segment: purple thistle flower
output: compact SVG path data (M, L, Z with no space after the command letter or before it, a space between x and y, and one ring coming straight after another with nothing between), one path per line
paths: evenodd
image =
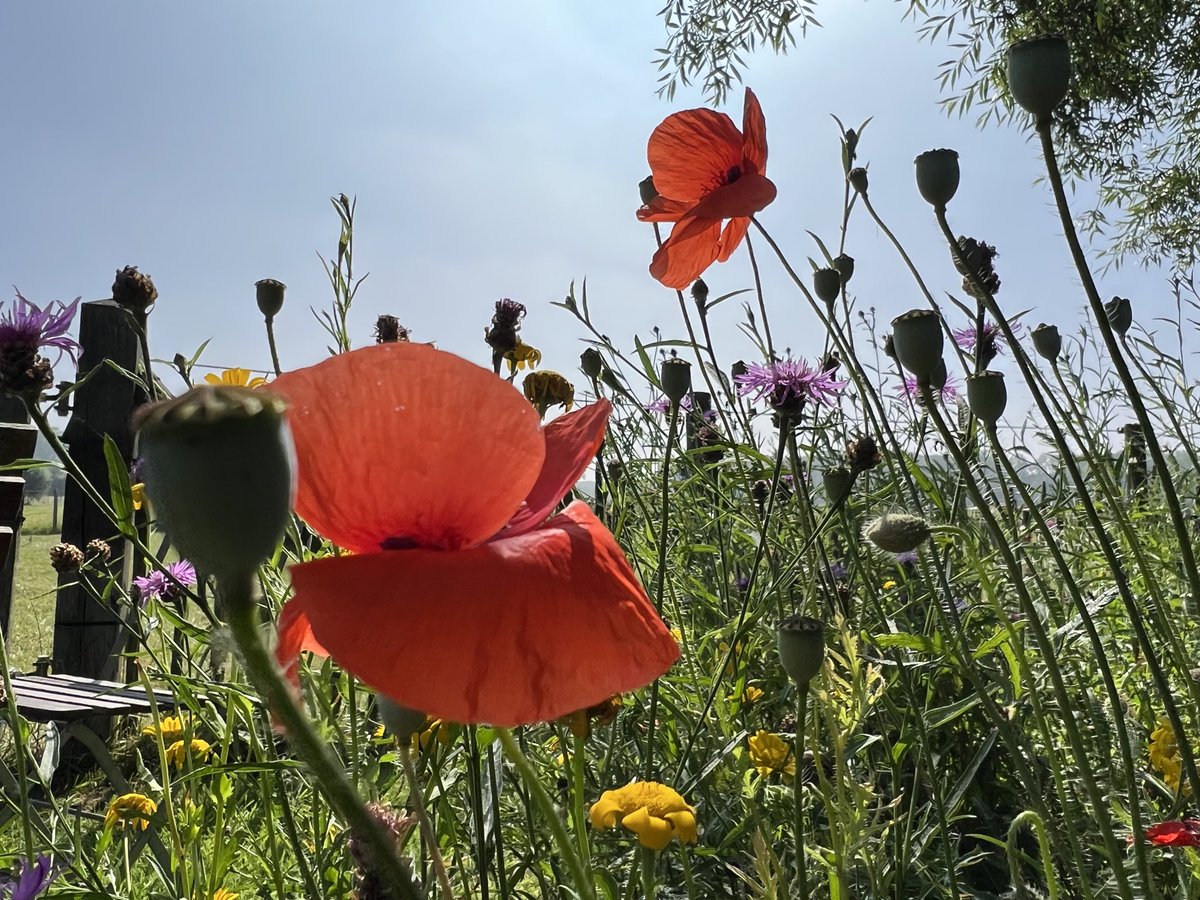
M1003 336L997 324L988 321L983 327L982 332L973 325L953 331L953 337L956 344L962 350L980 358L983 365L987 366L1003 349ZM1018 322L1011 326L1015 334L1019 330L1020 326Z
M958 395L958 389L951 375L941 388L935 388L933 392L936 398L945 403L955 399ZM898 393L919 402L921 396L917 376L909 376L904 379L903 386Z
M0 880L0 900L32 900L44 892L57 874L52 870L50 857L44 854L39 854L32 864L27 860L21 860L16 879L6 878Z
M15 301L0 316L0 348L28 350L33 355L49 347L68 353L74 361L79 344L67 335L76 313L81 297L68 304L57 301L43 309L26 299L17 289Z
M164 601L175 600L182 594L175 581L187 587L195 587L198 577L192 564L186 561L179 561L165 566L171 577L161 571L155 570L144 576L133 578L133 585L136 590L139 605L144 606L149 599Z
M671 402L668 397L662 396L652 402L645 407L647 411L652 413L667 414L670 410ZM680 402L680 410L689 412L694 404L690 395L684 395Z
M918 559L918 553L914 550L906 551L896 554L896 562L901 565L906 565L915 564Z
M734 377L741 395L750 396L757 400L766 400L776 409L782 412L794 413L808 400L832 407L835 403L838 394L848 382L835 379L832 371L815 368L802 359L785 359L764 365L755 363L748 364L746 373Z

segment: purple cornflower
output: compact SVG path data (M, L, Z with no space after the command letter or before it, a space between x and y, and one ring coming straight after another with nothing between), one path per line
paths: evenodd
M958 389L951 375L941 388L935 388L933 392L936 398L945 403L955 399L958 395ZM906 396L920 403L921 395L917 376L907 376L902 387L899 392L902 396Z
M187 587L194 587L197 582L197 576L193 565L185 560L166 565L166 569L173 578L168 578L164 572L156 570L145 576L133 578L133 585L136 589L138 602L143 607L148 600L173 601L182 594L175 581Z
M834 406L837 395L848 383L834 378L832 371L819 369L800 359L785 359L764 365L755 363L748 364L746 373L734 377L740 393L744 396L752 395L757 400L766 400L778 411L793 415L798 413L804 402L809 400L828 406Z
M1003 349L1003 337L997 324L988 321L983 327L982 332L974 325L953 331L953 338L959 348L980 358L982 365L986 367ZM1011 325L1015 334L1020 327L1019 323Z
M55 875L51 865L50 857L44 854L39 854L32 864L27 860L21 860L16 879L10 877L0 880L0 900L32 900L47 890Z
M829 572L832 578L837 581L843 581L848 578L849 570L845 563L841 562L835 562L829 566Z
M915 564L918 559L918 553L914 550L909 551L904 551L895 555L896 561L899 565L908 565Z
M74 360L79 344L67 335L77 310L80 298L67 305L58 300L43 309L25 298L18 290L11 306L0 315L0 348L27 348L32 355L49 347L68 353Z
M662 396L652 402L645 407L648 412L663 414L669 413L671 404L670 398ZM689 412L694 404L690 395L684 395L680 402L680 410Z

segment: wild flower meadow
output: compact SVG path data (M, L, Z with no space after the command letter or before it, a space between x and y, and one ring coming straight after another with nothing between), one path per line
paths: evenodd
M608 339L603 300L573 286L555 312L506 298L479 310L485 345L453 349L416 342L397 316L380 316L366 345L354 350L353 201L339 196L339 255L326 265L335 302L317 318L331 340L328 360L284 372L272 323L290 312L279 281L256 286L275 372L228 369L171 398L152 373L145 328L156 291L144 273L126 270L114 285L142 336L144 365L125 373L144 393L132 472L113 462L108 483L90 481L48 425L52 370L79 350L67 331L78 306L16 300L0 314L0 386L23 405L137 562L118 566L102 540L52 551L55 569L81 578L127 620L139 684L169 688L175 702L112 735L125 790L98 776L47 766L42 731L24 719L5 657L0 797L13 815L0 824L0 860L13 871L0 897L277 898L1012 898L1200 898L1196 739L1200 732L1197 399L1182 359L1154 348L1128 299L1102 300L1076 237L1050 134L1070 69L1066 42L1052 37L1012 47L1009 86L1038 133L1051 192L1091 315L1078 335L1038 324L1003 296L997 250L952 215L959 180L979 177L946 148L917 157L912 207L896 212L871 204L864 127L842 130L843 226L807 267L769 233L778 189L768 176L767 99L745 90L742 122L706 108L673 112L648 137L650 169L629 226L646 230L649 275L676 292L678 334L625 347ZM845 237L852 218L868 217L907 262L899 217L925 216L942 232L962 295L936 298L913 268L913 309L881 327L864 314ZM746 290L743 327L761 352L757 359L727 359L707 317L717 303L703 276L743 251L758 269L780 266L795 289L784 297ZM583 344L577 371L545 369L537 331L547 315L572 316ZM805 304L825 343L820 358L793 358L769 314L780 303ZM1178 284L1180 308L1200 305L1192 285ZM1021 384L1030 406L1009 405L1007 384ZM176 356L175 370L191 386L194 361ZM1135 423L1118 448L1115 420Z

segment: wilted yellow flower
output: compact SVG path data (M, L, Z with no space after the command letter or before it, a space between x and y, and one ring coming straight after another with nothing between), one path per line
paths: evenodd
M508 364L510 375L528 366L531 370L541 363L542 353L534 347L523 342L518 337L518 342L515 348L505 353L503 357Z
M119 825L124 828L130 826L145 830L157 810L157 803L147 796L139 793L128 793L114 798L109 805L104 821L104 828L107 830Z
M551 406L560 405L566 410L570 410L574 402L574 386L561 374L548 370L532 372L527 375L523 383L523 393L542 416Z
M170 745L166 750L166 756L168 763L182 769L188 758L203 761L212 753L211 745L203 740L194 738L189 743L179 740Z
M779 773L794 777L796 772L796 760L791 745L773 733L760 730L753 736L748 738L750 760L762 777L767 777L773 773Z
M144 489L144 483L140 482L131 485L131 491L132 503L135 510L140 510L145 502Z
M643 781L633 783L621 788L604 792L600 799L590 807L589 815L592 825L595 829L610 828L621 825L635 833L642 845L655 850L663 850L673 837L688 843L697 841L697 826L694 809L672 788L656 782Z
M205 381L210 384L219 385L240 386L254 388L267 383L267 378L260 376L253 376L250 370L242 368L232 368L224 370L220 375L210 373L205 375Z
M1168 718L1162 716L1158 721L1158 727L1151 733L1151 742L1148 749L1152 767L1162 775L1163 779L1173 790L1178 791L1181 779L1182 761L1175 733Z
M185 724L180 716L167 716L160 718L158 728L152 723L142 728L142 735L150 737L161 737L163 744L168 746L182 739L185 729Z

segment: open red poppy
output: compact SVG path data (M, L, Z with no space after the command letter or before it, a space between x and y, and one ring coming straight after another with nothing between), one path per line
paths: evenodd
M648 143L648 159L658 197L637 211L640 221L676 223L667 241L655 252L649 273L666 286L681 289L693 282L715 261L725 262L740 244L748 230L752 216L774 200L777 188L765 175L767 156L765 119L755 95L748 87L745 92L743 126L740 132L728 115L704 108L683 111L668 116L653 132Z
M356 350L277 378L270 388L287 399L298 464L297 512L313 529L351 553L291 567L295 596L280 613L277 659L293 675L300 650L320 652L402 705L453 721L514 725L549 720L643 686L666 671L680 653L610 532L581 501L547 520L567 490L581 477L603 438L611 404L603 400L541 426L538 415L520 393L492 373L449 353L418 344L396 343Z
M1173 821L1156 824L1147 829L1145 833L1147 840L1154 844L1162 846L1181 846L1200 847L1200 819L1186 819L1181 821Z

